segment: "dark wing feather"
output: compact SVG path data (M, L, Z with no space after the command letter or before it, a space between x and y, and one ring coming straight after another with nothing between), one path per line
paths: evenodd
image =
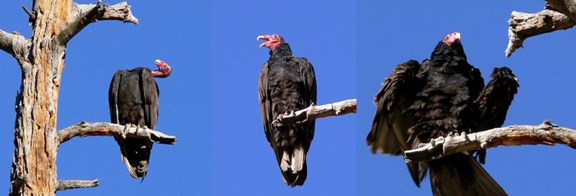
M144 113L145 123L147 127L151 129L155 129L157 121L159 109L159 90L156 82L153 76L149 71L145 70L146 71L142 71L141 80L141 84L140 86L144 103Z
M111 82L109 89L109 105L111 118L111 122L114 123L119 123L118 106L118 91L120 83L122 77L125 73L127 71L121 70L123 71L117 71L114 75Z
M262 120L266 137L269 143L272 145L271 138L271 132L273 117L273 112L271 108L271 101L268 90L268 63L265 63L263 66L259 75L258 86L258 94Z
M418 79L416 75L420 66L418 61L410 60L395 67L394 71L383 83L383 85L374 98L374 103L378 106L370 132L367 137L367 144L372 147L372 152L375 153L381 152L385 154L397 155L401 155L404 150L411 149L407 142L408 134L407 129L415 124L413 117L404 112L412 105L415 98L415 93L419 90Z
M305 58L296 58L296 59L301 66L302 80L304 81L305 89L308 94L308 95L304 97L310 97L308 105L317 101L317 89L314 69L311 63Z
M305 58L296 58L296 60L301 67L301 74L302 80L304 84L304 88L306 95L302 96L309 99L303 101L302 107L307 107L312 104L316 104L317 100L317 89L314 69L311 63ZM310 143L313 139L315 127L315 122L306 123L308 124L306 130L308 142L306 144L305 150L309 148Z
M519 87L518 81L516 77L509 68L505 67L500 68L495 68L491 75L493 79L486 85L474 103L478 108L480 113L478 131L482 131L494 128L501 127L505 121L508 109ZM486 150L479 150L477 153L480 162L483 164L485 163Z
M377 104L377 109L370 132L366 140L368 145L372 147L372 152L375 153L381 152L385 154L400 155L406 150L411 149L412 146L407 143L409 135L408 129L417 123L413 113L409 110L410 106L414 103L416 94L422 87L421 82L417 75L421 65L417 61L411 60L396 66L393 72L384 82L382 87L375 96L374 103ZM424 164L414 163L407 164L413 180L418 187L427 172Z

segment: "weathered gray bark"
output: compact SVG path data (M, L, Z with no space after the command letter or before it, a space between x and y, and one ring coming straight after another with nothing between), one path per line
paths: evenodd
M280 116L271 123L278 127L283 126L291 124L298 124L303 123L320 118L331 116L335 116L344 115L350 113L356 113L356 107L357 103L356 99L351 99L342 101L323 105L312 105L304 109L296 111L290 114Z
M105 122L90 123L86 122L82 122L75 125L73 125L62 130L58 131L58 144L66 142L74 137L97 136L115 136L129 138L136 138L147 139L153 142L161 144L176 144L176 137L165 134L159 131L149 129L145 127L143 128L132 126L133 127L128 126Z
M537 13L532 14L514 11L512 12L510 20L508 21L510 26L508 31L509 41L505 54L508 58L517 49L523 47L524 40L530 37L563 29L567 29L573 27L576 23L576 0L546 0L546 4L545 9Z
M59 180L58 183L57 187L57 191L67 190L69 189L86 188L95 187L99 185L99 183L98 179L94 179L96 180Z
M57 147L63 141L61 136L67 133L83 133L83 131L58 133L56 129L59 90L67 43L72 38L87 25L98 20L120 20L126 22L136 23L139 21L132 14L129 5L125 2L110 6L99 3L86 5L75 4L72 0L34 0L32 10L25 9L30 16L29 22L33 29L32 37L28 39L16 33L8 33L0 28L0 49L12 55L20 65L22 73L22 82L16 98L16 120L14 130L14 142L15 148L11 171L10 195L54 195L57 189L66 189L67 187L57 181L56 165ZM69 134L67 139L81 134Z
M541 144L546 145L563 144L572 148L576 149L576 130L558 126L546 121L543 124L534 126L524 125L513 125L505 127L492 129L476 133L457 135L452 135L445 137L441 137L434 139L430 142L416 149L405 151L405 160L408 162L417 161L415 162L434 160L451 154L470 151L497 147L502 146L531 145Z

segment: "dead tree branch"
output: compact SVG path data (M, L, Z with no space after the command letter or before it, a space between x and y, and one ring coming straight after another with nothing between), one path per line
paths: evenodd
M290 114L286 115L282 115L273 121L274 126L279 127L288 125L293 124L299 124L314 120L320 118L331 116L337 116L346 114L351 113L356 113L356 107L357 103L356 99L351 99L342 101L318 106L312 105L304 109L296 111Z
M475 133L468 134L454 135L434 139L429 143L425 144L419 148L411 150L405 151L405 157L406 162L416 162L434 160L451 154L470 151L497 147L502 146L535 145L540 144L547 145L562 144L576 149L576 130L571 129L551 124L549 121L545 121L543 124L535 126L525 125L513 125L505 127L497 128Z
M172 144L172 145L176 143L176 137L174 136L167 135L159 131L150 129L133 126L116 124L107 122L97 122L95 123L82 122L68 127L62 130L58 131L58 144L63 143L75 137L98 136L110 136L125 137L147 139L153 142L161 144Z
M58 182L56 190L59 191L67 190L71 189L86 188L95 187L99 185L99 180L97 179L93 179L95 180L58 180Z
M138 25L138 19L134 16L132 14L130 7L126 2L122 2L111 6L106 4L107 5L103 5L100 1L96 4L79 4L75 3L72 7L72 13L78 16L76 19L68 24L67 28L62 31L58 36L58 41L65 44L74 36L90 23L100 20L120 20L124 22L130 22Z
M508 31L509 41L505 54L508 58L517 49L523 47L524 40L530 37L558 30L572 28L576 23L576 0L547 0L545 9L537 13L526 13L514 11L512 12L510 20L508 22L510 27Z
M23 36L15 32L13 33L8 33L0 29L0 49L8 53L16 58L18 58L19 57L15 54L21 53L25 52L24 51L30 43L30 40L28 40Z

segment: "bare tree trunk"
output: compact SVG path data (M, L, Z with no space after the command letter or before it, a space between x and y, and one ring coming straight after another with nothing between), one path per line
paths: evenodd
M12 166L10 195L54 195L57 184L56 163L57 147L55 139L57 135L56 130L58 96L65 53L65 45L56 41L55 36L61 32L68 20L70 13L71 0L35 0L33 10L36 14L36 21L32 23L33 27L33 32L28 55L18 55L22 70L22 83L16 99L15 149Z
M120 20L127 22L137 23L137 19L132 16L129 6L124 2L111 6L98 4L82 5L77 4L70 0L34 0L32 11L24 9L30 16L30 21L33 31L31 39L27 39L19 34L7 33L0 29L0 48L16 58L21 67L22 75L22 83L16 98L16 120L14 130L14 142L15 148L11 171L10 195L54 195L58 185L56 167L57 148L61 141L56 128L57 119L58 99L62 71L64 63L67 42L88 24L97 20ZM64 185L60 186L64 189L68 187Z

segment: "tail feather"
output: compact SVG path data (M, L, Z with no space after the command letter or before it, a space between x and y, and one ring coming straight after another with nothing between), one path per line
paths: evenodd
M121 153L121 158L127 169L131 177L135 179L140 178L143 180L147 173L148 166L150 154L152 146L152 142L140 139L139 139L117 137L115 138L118 143L120 147Z
M428 170L427 165L425 162L414 162L410 163L406 163L408 168L413 181L416 185L418 187L420 187L420 184L423 180L426 175Z
M284 182L290 187L301 186L303 185L307 177L307 170L306 163L305 161L301 171L294 173L295 171L290 170L288 171L282 171L283 177Z
M300 145L296 145L293 149L281 151L281 159L279 159L279 164L282 174L284 182L291 187L303 185L305 181L307 176L306 155L304 148Z
M301 145L295 147L291 158L291 163L292 163L291 167L293 171L293 173L296 173L302 170L304 168L302 168L304 164L303 164L305 160L304 151L304 150Z
M416 185L416 186L420 187L420 184L423 180L427 173L428 169L428 164L425 162L413 162L411 163L407 163L408 168L413 181ZM408 139L409 143L411 143L411 148L414 149L419 148L421 143L420 140L414 139L411 138L416 136L414 136L410 135Z
M287 151L283 151L282 156L282 158L280 162L280 167L282 172L285 172L289 170L291 166L290 163L290 156Z
M503 189L472 156L464 154L454 154L438 160L428 162L430 173L431 184L434 195L441 196L454 196L467 195L488 195L495 196L508 195Z

